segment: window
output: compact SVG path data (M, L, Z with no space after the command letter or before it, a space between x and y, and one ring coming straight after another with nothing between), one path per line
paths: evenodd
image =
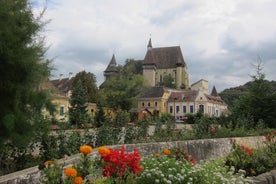
M204 113L204 105L199 105L199 112L200 112Z
M63 116L64 114L64 105L61 105L60 108L60 116Z
M143 101L142 103L142 107L146 106L145 105Z
M151 104L149 103L151 102L148 102L148 106L149 108Z
M173 113L173 106L170 106L170 113Z
M183 113L186 113L186 106L183 106Z
M179 113L180 109L180 108L177 104L176 109L176 113Z
M158 103L156 101L155 103L155 107L157 107Z
M162 75L160 75L160 81L162 84L163 80Z
M193 105L191 105L190 108L190 113L193 113L194 112L193 107Z

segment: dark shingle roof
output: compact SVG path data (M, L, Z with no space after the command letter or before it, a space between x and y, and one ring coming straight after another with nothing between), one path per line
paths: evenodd
M105 71L104 72L104 73L117 72L118 72L117 64L116 61L114 53L112 57L112 58L107 67Z
M148 89L141 93L138 98L158 98L162 97L165 91L166 91L164 87L152 87Z
M144 59L143 65L148 65L155 64L158 69L161 69L174 68L177 66L184 66L186 65L182 54L180 46L173 46L175 47L171 47L153 48L148 50Z

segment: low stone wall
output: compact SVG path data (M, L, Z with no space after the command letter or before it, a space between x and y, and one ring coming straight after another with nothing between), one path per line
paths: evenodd
M252 177L251 180L252 184L276 184L276 170L272 170L272 171L262 174L256 177Z
M184 141L164 142L154 143L132 144L128 144L124 145L127 152L132 152L133 148L137 148L142 156L146 156L162 152L163 148L167 148L180 147L186 149L188 153L192 154L195 158L197 162L201 160L206 160L217 159L230 153L232 146L228 138L222 138L218 139L212 139L192 140ZM35 184L39 183L40 173L37 166L27 169L0 177L0 184ZM256 148L262 145L263 137L242 137L240 138L234 138L238 143L252 148ZM66 160L62 160L67 165L77 162L78 158L79 158L79 154L66 158ZM120 147L123 145L114 145L112 146L107 146L115 149ZM95 151L89 156L94 157L97 155L97 151L93 150Z

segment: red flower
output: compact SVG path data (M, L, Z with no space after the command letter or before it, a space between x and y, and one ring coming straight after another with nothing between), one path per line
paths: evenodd
M116 174L120 176L123 176L124 172L127 170L131 171L136 174L140 173L138 172L143 168L139 165L140 161L140 154L138 150L136 149L133 150L133 153L126 154L124 146L122 146L122 148L118 150L111 150L110 148L110 153L104 157L101 158L108 164L103 167L103 176L109 177Z
M195 158L191 156L190 161L192 164L193 165L195 165Z

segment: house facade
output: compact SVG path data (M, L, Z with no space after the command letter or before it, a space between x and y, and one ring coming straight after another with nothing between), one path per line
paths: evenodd
M153 48L152 45L151 39L150 39L147 47L147 51L143 61L143 75L149 85L153 87L157 86L161 86L164 81L164 77L171 77L177 89L189 89L189 79L187 67L182 54L180 46L167 47Z
M152 114L157 113L158 117L163 113L167 113L174 117L177 120L181 120L185 118L186 114L195 114L199 112L203 113L203 114L211 117L213 116L218 117L228 112L227 105L218 95L214 86L211 94L207 94L205 90L191 90L193 89L183 90L171 89L163 87L152 87L146 91L138 97L138 108L146 108L150 110ZM205 79L202 84L209 83Z
M138 98L138 109L145 108L146 108L154 115L160 116L161 114L166 112L167 110L167 103L169 96L170 98L170 93L168 89L164 87L150 87L141 94Z

